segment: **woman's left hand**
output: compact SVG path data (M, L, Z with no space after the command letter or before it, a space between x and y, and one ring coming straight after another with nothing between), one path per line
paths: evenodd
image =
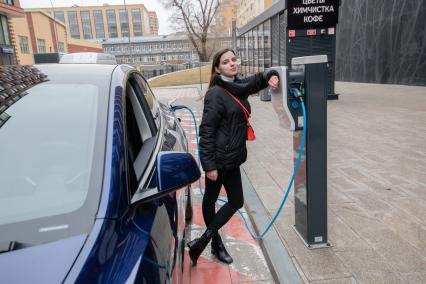
M278 89L279 85L279 80L278 76L274 75L272 76L271 76L269 81L268 82L269 85L272 91L274 91Z

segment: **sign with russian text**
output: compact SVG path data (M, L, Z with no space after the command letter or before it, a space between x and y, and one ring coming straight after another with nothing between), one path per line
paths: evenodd
M4 47L0 48L2 53L7 54L13 54L14 52L14 48L10 47Z
M288 28L315 28L332 27L336 25L338 21L339 0L287 0L288 22Z

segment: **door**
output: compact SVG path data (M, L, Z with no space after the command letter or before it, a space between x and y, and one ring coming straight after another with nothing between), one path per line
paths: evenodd
M177 233L178 207L175 193L144 203L139 202L137 192L141 190L148 189L156 186L156 157L161 148L160 144L164 139L161 129L161 116L158 103L144 80L139 74L135 73L129 79L126 87L125 112L125 121L127 153L128 191L134 210L132 221L135 230L140 232L142 238L146 238L147 244L142 256L136 282L143 283L162 283L169 282L173 271L175 267L178 254L178 242L179 238Z

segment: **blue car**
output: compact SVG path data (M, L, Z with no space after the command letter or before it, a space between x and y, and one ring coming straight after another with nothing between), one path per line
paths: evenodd
M196 162L187 150L187 141L183 130L170 108L158 102L146 81L136 69L126 65L100 64L48 64L36 66L0 66L0 283L182 283L185 220L191 217L190 185L201 176Z

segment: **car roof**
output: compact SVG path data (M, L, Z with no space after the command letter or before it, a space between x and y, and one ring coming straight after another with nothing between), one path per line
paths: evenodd
M53 83L66 83L85 84L89 83L100 86L105 86L110 84L112 74L117 65L93 64L42 64L38 65L34 65L34 67L40 70L44 74L48 76L46 79Z
M78 53L74 53L66 54L62 56L59 62L61 64L83 64L87 63L94 64L94 63L101 64L108 64L117 65L117 62L115 56L111 54L102 53L90 52L82 52Z

